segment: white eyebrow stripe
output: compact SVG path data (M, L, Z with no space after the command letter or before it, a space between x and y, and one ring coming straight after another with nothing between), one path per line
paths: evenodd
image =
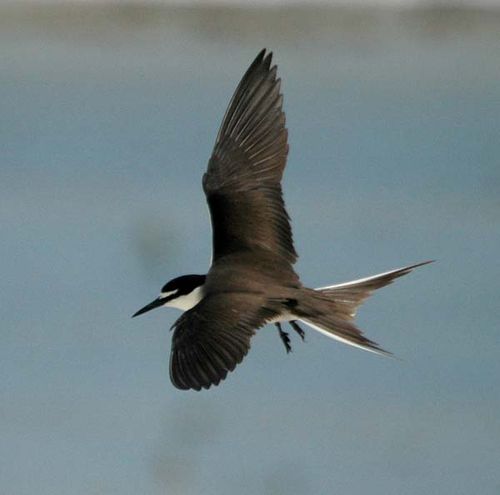
M178 289L176 289L172 291L164 292L160 293L159 298L160 299L166 298L167 297L178 292Z

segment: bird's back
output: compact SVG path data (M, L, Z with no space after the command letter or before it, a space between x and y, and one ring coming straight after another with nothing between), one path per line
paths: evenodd
M302 288L299 277L294 271L292 266L287 260L276 256L272 253L264 250L255 250L230 254L214 261L207 275L205 286L206 293L217 292L246 292L267 294L271 297L288 295L290 291L294 292Z

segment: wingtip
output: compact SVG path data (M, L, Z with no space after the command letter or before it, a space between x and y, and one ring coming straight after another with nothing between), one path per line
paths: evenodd
M267 53L262 62L264 67L267 71L271 70L271 65L273 53L272 52L268 52L270 53Z
M265 59L267 51L267 48L263 48L257 55L254 61L254 64L260 64Z

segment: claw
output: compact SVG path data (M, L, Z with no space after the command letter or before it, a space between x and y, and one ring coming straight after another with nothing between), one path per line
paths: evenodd
M289 323L295 331L296 331L303 341L305 341L305 334L304 330L300 327L296 321L297 320L290 320Z
M285 346L287 354L292 351L292 348L290 344L290 339L288 333L284 332L282 329L281 324L278 322L275 324L278 329L280 337Z

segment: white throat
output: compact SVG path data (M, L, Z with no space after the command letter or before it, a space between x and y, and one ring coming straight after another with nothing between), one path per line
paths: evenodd
M203 285L196 288L191 292L189 294L178 296L164 304L164 307L170 307L186 311L192 308L200 302L204 295L203 292Z

